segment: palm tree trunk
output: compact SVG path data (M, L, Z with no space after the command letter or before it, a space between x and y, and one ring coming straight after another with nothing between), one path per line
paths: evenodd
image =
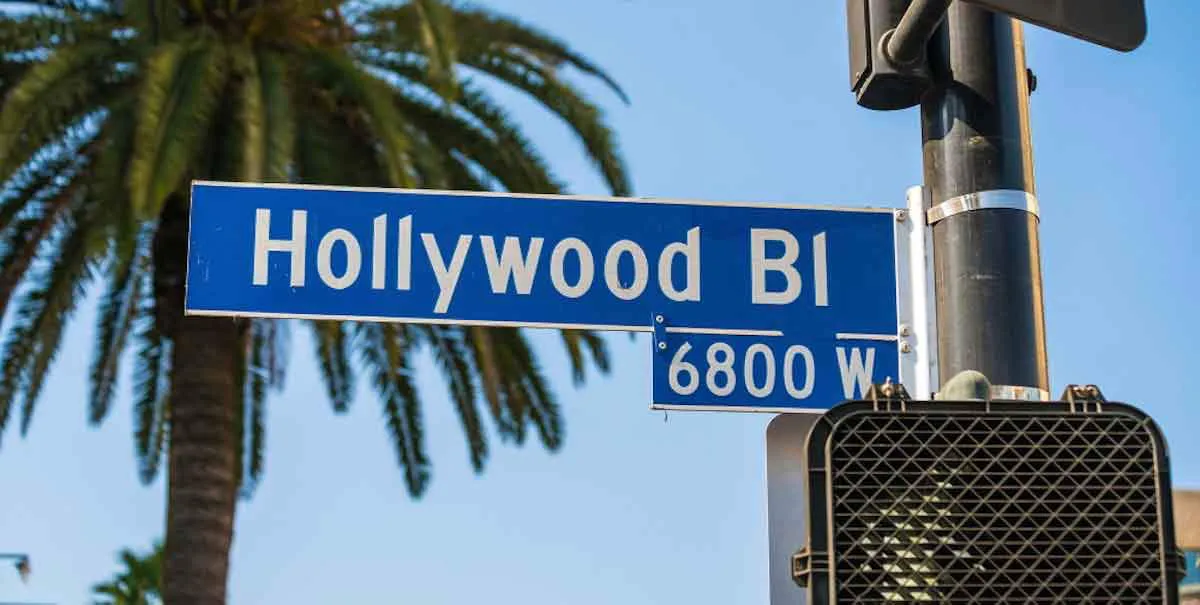
M188 318L180 320L175 338L171 395L168 502L164 570L164 604L169 605L221 605L225 603L227 575L232 538L237 485L235 386L233 364L238 357L239 329L232 320L221 318Z
M172 340L172 375L169 399L170 417L168 448L168 505L163 567L163 600L165 605L224 605L237 490L238 451L236 363L243 358L239 355L242 327L233 319L183 316L183 291L186 262L187 200L181 196L169 200L161 216L155 243L155 284L158 321L161 332Z

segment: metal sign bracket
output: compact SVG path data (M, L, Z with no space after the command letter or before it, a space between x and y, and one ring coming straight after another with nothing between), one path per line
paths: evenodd
M665 316L660 313L653 313L651 319L651 323L653 330L654 349L656 354L665 354L668 347L666 337L667 333Z
M926 212L928 192L921 186L912 186L906 192L906 208L896 210L895 255L897 266L897 295L900 383L911 393L914 399L930 399L938 387L936 317L933 278L933 261L930 223Z

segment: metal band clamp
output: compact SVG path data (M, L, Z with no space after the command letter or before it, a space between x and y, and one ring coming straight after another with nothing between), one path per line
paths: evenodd
M1050 401L1050 392L1036 387L1001 385L993 385L989 388L992 399L1001 400L1031 401L1035 402Z
M965 212L983 209L1004 209L1023 210L1039 218L1039 206L1036 196L1022 190L989 190L966 194L951 198L929 208L926 212L927 223L931 225L948 217Z

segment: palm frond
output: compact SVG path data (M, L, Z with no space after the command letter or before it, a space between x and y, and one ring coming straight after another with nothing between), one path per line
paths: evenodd
M0 232L6 230L15 218L31 206L61 190L61 183L77 172L81 164L81 158L85 155L76 149L71 149L51 155L19 172L6 182L0 185Z
M256 375L253 356L255 352L254 341L253 320L238 323L236 329L240 340L230 353L229 368L235 392L233 400L233 427L234 433L231 437L235 447L234 458L236 465L234 469L234 485L243 497L248 497L251 490L246 484L246 442L247 400L250 396L251 381Z
M60 19L86 19L85 23L115 16L110 4L89 2L85 0L2 0L0 6L6 5L22 4L39 8L34 14L48 16Z
M251 495L261 480L265 462L265 416L266 410L265 395L257 394L250 400L248 424L248 441L245 447L249 458L246 472L249 482L243 480L243 497Z
M479 413L476 404L477 393L473 377L473 368L470 363L460 329L428 325L422 327L433 350L434 357L440 366L449 386L450 394L466 436L472 468L477 472L482 471L487 455L487 443Z
M45 51L61 45L73 45L79 41L79 37L75 33L78 28L86 23L79 20L66 18L59 15L47 14L40 11L24 14L0 13L0 53L22 58L34 51Z
M138 99L136 126L133 133L133 145L127 171L127 185L131 191L134 205L143 209L138 214L150 217L148 197L156 166L158 150L165 135L164 123L169 119L170 107L175 95L176 81L180 79L181 66L190 55L191 47L185 40L176 40L159 45L145 61L142 67L141 88Z
M537 161L531 160L516 147L506 146L463 118L398 94L395 100L414 124L435 138L435 143L450 152L457 152L469 158L484 169L510 191L533 192L552 192L558 190L558 186L549 175L540 171Z
M530 185L529 193L561 193L566 187L554 176L549 164L508 113L490 98L483 89L464 83L464 91L459 100L460 105L468 114L477 119L490 131L496 143L517 161Z
M263 176L267 182L280 182L288 180L295 153L296 137L296 125L290 97L290 83L285 59L275 52L260 51L258 55L265 122Z
M457 106L450 108L436 107L400 88L395 93L398 104L403 112L432 139L433 143L459 152L481 164L509 190L534 193L559 193L565 188L552 174L548 164L513 120L481 89L464 80L456 97ZM436 84L426 78L425 71L411 59L367 51L362 51L360 57L365 63L408 82L429 88Z
M249 354L244 362L238 364L238 370L244 377L241 409L238 418L242 436L239 440L239 462L241 493L244 498L252 495L260 478L263 467L263 447L265 434L263 422L266 395L271 378L270 359L274 345L273 321L268 320L254 320L250 324L247 336Z
M449 188L467 191L487 191L492 189L484 183L487 178L477 175L471 168L475 165L460 154L451 153L445 169L447 181Z
M177 188L203 141L228 76L228 64L224 45L200 36L188 42L167 43L148 61L139 103L139 121L135 132L134 147L128 171L128 185L137 216L145 218L157 215L168 195Z
M602 373L608 373L611 369L606 345L602 338L593 332L584 330L561 330L560 334L571 364L573 381L578 386L585 382L587 364L585 358L585 350L590 355L598 370Z
M114 229L107 235L112 236L114 247L126 247L138 232L129 193L124 177L132 154L135 131L138 120L137 107L132 96L113 103L105 117L100 135L96 140L96 149L93 169L89 171L89 192L110 216L108 225Z
M561 409L556 397L549 388L540 366L534 358L533 364L524 381L524 386L531 394L534 403L531 408L530 416L538 430L540 440L549 451L556 451L561 448L564 438L564 430Z
M290 321L285 320L273 320L266 322L269 333L267 341L267 349L265 355L268 372L268 388L273 389L277 392L282 391L285 383L291 345Z
M403 117L392 102L391 91L388 84L363 70L351 57L340 50L329 50L317 50L304 56L309 79L341 102L350 104L361 112L369 122L369 132L377 139L380 146L379 160L386 173L390 185L397 187L415 187L411 164L407 153L409 148Z
M84 119L104 103L96 98L107 96L96 92L101 89L113 89L113 84L105 84L101 81L108 49L105 45L83 44L58 50L46 61L30 67L7 93L0 108L0 182L6 181L40 150L60 139L69 139L78 136L76 131L87 128Z
M502 439L513 439L519 443L523 440L523 421L515 416L509 402L506 380L499 362L496 348L492 339L501 328L465 327L466 343L474 366L478 372L482 389L494 422Z
M141 325L137 335L138 347L135 364L134 431L135 452L139 465L139 477L143 484L150 484L158 474L166 438L169 431L170 399L170 375L171 343L163 339L157 328L152 298L139 311L138 321ZM149 284L142 284L143 291Z
M89 395L89 422L94 425L100 423L108 412L118 373L120 357L126 346L128 337L137 314L137 302L140 298L144 272L146 268L149 229L144 228L139 239L120 242L114 247L112 265L109 269L108 288L100 303L97 321L98 336L91 371L91 387Z
M544 31L508 16L504 16L484 9L462 9L455 12L456 21L455 28L463 42L464 52L472 51L480 53L499 52L512 52L516 48L522 53L535 58L547 67L558 68L565 63L588 75L598 78L625 102L629 103L628 97L612 76L596 64L570 48L565 42Z
M433 89L444 99L452 100L457 92L455 67L457 62L457 44L453 9L442 0L413 0L411 4L416 11L418 35L426 62L429 80L434 83Z
M435 133L419 133L413 140L410 154L413 159L413 167L417 175L421 188L432 189L451 189L451 169L449 165L450 159L440 146Z
M586 363L583 352L581 330L561 330L560 334L568 355L572 370L572 377L575 384L579 385L584 382L586 374Z
M424 448L418 396L412 380L408 359L411 343L406 336L404 327L391 324L365 324L355 324L358 331L356 342L363 364L372 377L373 386L383 401L384 420L397 452L398 461L404 473L406 487L413 497L422 496L430 477L429 462Z
M283 356L288 344L286 322L274 320L256 320L250 326L250 355L246 369L247 374L245 395L246 405L242 413L242 424L245 435L244 446L246 462L245 476L242 483L242 495L249 498L259 483L264 467L266 397L269 389L282 387L285 361Z
M0 436L2 436L11 412L11 407L24 384L30 360L37 354L37 330L34 324L41 309L40 305L29 303L30 297L45 297L49 279L44 268L31 291L26 298L26 303L19 306L15 319L15 327L9 331L0 360ZM19 281L31 263L38 249L45 243L44 238L63 220L63 216L70 205L78 196L78 187L67 188L41 209L41 214L30 215L13 226L5 254L0 260L4 269L0 274L0 314L6 306Z
M614 133L604 122L601 110L569 84L562 81L553 73L526 59L510 54L505 55L495 54L471 55L463 54L462 62L482 71L528 94L557 115L572 129L604 176L613 195L620 196L630 195L631 189L627 170L621 158Z
M562 442L562 426L561 415L557 401L550 391L531 347L519 329L509 328L500 332L498 341L501 361L510 398L527 405L526 411L538 430L540 439L546 448L552 451L559 449Z
M591 331L584 331L581 335L583 341L590 351L593 361L598 369L602 374L606 374L610 372L612 368L607 345L602 335Z
M21 421L21 435L26 434L48 370L59 349L63 327L84 294L92 275L91 259L87 244L91 207L84 206L75 210L70 216L64 218L59 237L52 244L56 251L32 279L33 287L24 296L16 311L16 320L3 354L3 378L0 382L0 392L7 396L17 388L21 388L23 399Z
M545 31L511 17L481 8L455 6L452 10L453 23L451 27L456 43L456 58L462 63L461 56L503 53L521 56L547 69L558 71L567 65L586 75L599 79L625 103L629 103L629 98L613 77L597 64L571 48L563 41ZM401 55L427 55L422 39L422 18L414 3L406 3L398 6L386 4L367 11L360 26L363 33L360 38L363 44Z
M329 398L336 413L346 412L354 392L354 375L350 364L349 349L350 343L346 331L348 324L335 321L316 320L309 322L317 348L317 358Z
M313 103L303 106L304 119L297 124L296 162L299 179L307 183L370 186L391 186L387 171L379 163L381 159L370 141L360 136L357 129L350 128L319 101L324 99L312 99Z
M124 21L129 23L145 34L151 43L156 43L166 39L170 39L173 33L177 32L182 24L182 11L177 9L178 3L174 0L141 0L122 3Z
M239 132L239 166L236 174L245 182L261 182L263 178L266 155L265 131L267 127L267 116L265 112L263 86L257 55L248 45L239 45L233 49L232 56L238 78L236 126Z
M77 184L68 184L52 198L31 209L27 215L9 228L4 234L5 246L0 258L0 317L5 313L12 296L36 257L37 252L67 209L78 190Z

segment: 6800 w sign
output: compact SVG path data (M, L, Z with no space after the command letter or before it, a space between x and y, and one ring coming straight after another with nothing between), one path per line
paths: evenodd
M761 398L769 397L776 387L776 357L770 346L760 342L751 343L743 353L740 372L736 369L737 355L731 345L725 342L714 342L706 348L706 371L704 377L704 385L710 394L719 397L727 397L734 391L741 375L746 390L752 397ZM787 348L783 356L781 377L786 393L793 399L802 400L811 395L813 388L814 359L811 350L803 345L792 345ZM695 365L687 360L687 354L693 350L692 343L684 341L671 359L668 371L668 382L672 391L680 395L692 395L701 386L700 373ZM798 387L794 370L797 357L803 361L802 381ZM867 363L874 363L872 358Z
M801 409L825 409L833 402L861 397L872 383L897 374L896 342L874 340L871 335L837 334L831 342L801 344L792 342L783 336L679 333L663 332L656 341L654 359L656 377L666 377L654 383L654 407L660 409L690 409L744 407L759 410L776 408L789 411ZM820 379L837 375L840 382ZM730 402L754 402L743 407Z

